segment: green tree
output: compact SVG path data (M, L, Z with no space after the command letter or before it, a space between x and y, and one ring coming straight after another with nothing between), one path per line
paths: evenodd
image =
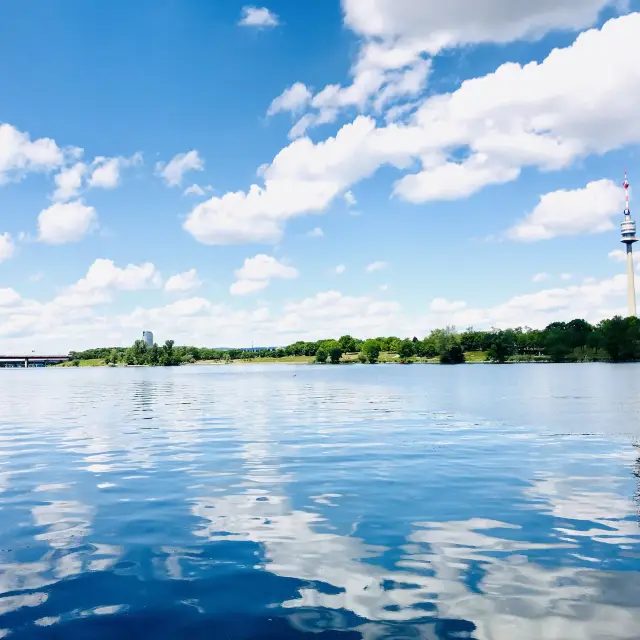
M163 346L161 351L160 360L160 364L164 366L176 366L180 364L179 358L174 351L174 340L167 340Z
M134 352L132 348L129 348L125 350L124 357L124 361L126 365L130 366L136 364Z
M327 350L323 347L320 347L316 352L315 358L316 362L324 364L327 360L328 358L328 354Z
M415 353L415 349L414 344L411 340L407 339L401 342L398 350L398 354L402 360L406 360L411 358ZM417 344L417 338L416 341Z
M344 335L338 340L338 344L343 353L352 353L357 351L356 342L352 336L348 335Z
M380 347L378 341L374 339L370 339L365 341L362 345L361 349L361 353L365 360L371 364L375 364L378 360L380 353Z
M619 316L615 316L614 318L601 322L599 328L601 335L602 345L609 355L610 359L614 362L619 362L634 361L640 359L640 324L637 318L633 317L623 318Z
M155 343L149 348L148 357L148 363L152 366L156 366L160 365L162 353L160 347Z
M516 335L514 331L510 330L504 331L497 330L492 332L490 347L487 353L487 360L494 362L503 363L510 357L516 353Z
M440 364L461 364L465 362L465 357L464 352L460 344L454 344L445 350L440 356Z
M333 346L329 352L329 357L332 364L336 364L339 363L343 353L342 349L338 346Z

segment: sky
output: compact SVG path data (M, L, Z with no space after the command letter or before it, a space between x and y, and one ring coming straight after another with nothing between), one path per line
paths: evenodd
M230 0L113 0L109 4L7 0L0 4L0 353L57 352L129 344L150 329L157 340L202 346L278 345L350 334L363 338L383 335L424 337L435 327L543 327L550 322L581 317L593 322L626 311L626 275L619 228L624 207L623 172L627 169L631 186L639 182L640 0L539 0L420 0L266 0L266 5Z

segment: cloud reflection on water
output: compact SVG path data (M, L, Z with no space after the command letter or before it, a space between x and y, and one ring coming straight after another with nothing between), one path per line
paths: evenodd
M70 603L56 609L48 596L62 585L94 573L99 584L114 576L124 586L131 577L156 596L159 609L181 604L207 621L224 595L217 586L221 567L241 585L266 575L275 594L279 583L290 585L278 603L244 603L251 616L263 605L268 615L282 616L299 632L352 629L366 639L391 638L518 640L632 640L640 627L640 596L637 576L640 536L629 486L633 448L615 439L549 437L541 430L456 414L447 406L452 396L435 377L414 383L438 368L413 370L414 382L405 386L390 378L398 368L234 369L211 373L205 368L174 372L111 370L92 372L42 372L44 376L73 375L75 387L62 386L59 378L37 378L40 397L28 407L29 389L13 387L16 414L0 436L0 489L7 498L0 506L12 526L0 540L20 539L17 550L0 551L0 630L11 613L42 627L98 616L122 616L146 604L138 593L123 591L122 604L104 601L100 589L90 606Z

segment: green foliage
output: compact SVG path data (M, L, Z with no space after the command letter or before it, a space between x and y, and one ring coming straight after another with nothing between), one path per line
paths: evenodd
M512 330L503 331L499 330L493 330L490 336L490 345L487 354L487 360L493 362L504 363L512 356L516 353L517 349L516 333Z
M582 362L605 361L620 362L640 360L640 322L636 319L617 316L593 326L582 319L552 323L542 330L535 330L525 327L503 330L478 331L470 328L459 334L453 326L435 330L422 340L417 337L402 339L394 336L380 337L363 341L350 335L313 342L299 341L285 347L246 349L217 349L189 346L175 346L171 339L161 347L155 344L149 347L140 339L128 348L116 347L90 349L82 352L70 351L71 367L90 361L97 363L160 366L174 366L187 362L214 361L222 362L301 357L315 357L317 362L339 362L347 354L357 353L361 362L376 363L380 358L381 352L396 353L403 362L415 356L422 358L438 358L442 363L453 364L465 362L465 353L469 353L472 361L483 359L497 363L514 362Z
M352 336L348 335L344 335L338 340L338 344L343 353L352 353L358 351L358 347L355 340Z
M415 349L414 342L408 339L401 341L398 351L398 354L402 360L406 360L412 358L415 354ZM417 345L417 338L416 343Z
M460 344L454 344L445 350L440 356L440 364L461 364L465 362L464 352Z
M379 343L377 339L371 339L364 342L361 347L361 353L365 360L371 364L375 364L378 360L380 353L380 347Z

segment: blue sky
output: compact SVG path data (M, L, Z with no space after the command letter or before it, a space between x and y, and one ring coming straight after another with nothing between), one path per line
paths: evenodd
M594 321L625 309L623 264L614 250L619 249L623 168L628 167L632 184L640 178L637 151L640 129L633 116L640 89L637 34L640 4L594 0L530 3L496 0L448 3L380 0L275 0L251 7L234 0L171 2L52 3L7 1L0 6L0 316L0 351L44 348L67 349L130 342L148 328L159 338L206 345L279 344L346 333L420 335L445 324L488 326L538 325L579 316ZM78 189L68 185L73 170L79 173Z

